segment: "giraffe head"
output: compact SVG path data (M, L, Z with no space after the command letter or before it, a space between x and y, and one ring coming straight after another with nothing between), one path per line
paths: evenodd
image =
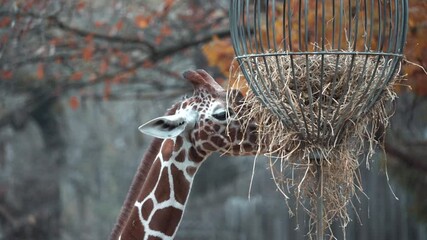
M191 82L194 88L194 95L174 105L164 116L153 119L139 127L140 132L156 137L143 159L135 177L117 222L110 239L172 239L175 235L180 222L196 171L207 156L213 152L235 155L249 155L257 153L257 140L255 123L242 127L237 117L230 108L227 102L225 90L206 72L202 70L184 72L184 78Z
M256 138L256 129L255 124L250 124L243 129L235 114L226 101L226 92L208 73L203 70L197 70L195 71L188 71L183 74L184 78L191 82L194 88L194 95L174 105L170 111L164 116L156 118L140 126L139 130L144 133L161 139L174 138L178 137L190 142L192 146L195 146L199 153L206 154L213 152L218 152L233 155L253 155L257 151ZM231 104L239 104L237 103L228 103Z

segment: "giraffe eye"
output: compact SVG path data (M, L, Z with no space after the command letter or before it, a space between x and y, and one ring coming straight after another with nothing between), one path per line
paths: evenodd
M234 111L230 108L226 109L219 109L212 114L212 115L216 120L223 121L227 120L229 118L234 116Z
M221 111L221 112L213 114L212 116L216 119L222 121L226 120L227 116L227 112L225 111Z

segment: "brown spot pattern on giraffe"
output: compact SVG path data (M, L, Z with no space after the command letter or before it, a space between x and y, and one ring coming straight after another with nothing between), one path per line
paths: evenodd
M138 197L138 201L143 201L153 190L157 182L157 178L147 178L142 188L141 194ZM153 163L153 164L148 174L150 176L157 176L160 174L161 168L161 164L159 159L156 159Z
M190 186L190 184L185 177L184 173L180 170L174 165L172 165L171 168L175 197L178 203L185 204L186 201L189 194Z
M254 150L254 146L256 146L249 143L245 143L243 144L242 145L242 146L245 152L252 152Z
M236 140L240 140L238 141L243 140L243 133L240 129L236 129L236 132L237 138L234 139Z
M213 125L206 125L203 130L204 131L208 133L209 134L214 134L215 132L213 127L211 126Z
M185 149L182 149L177 155L175 159L177 162L184 162L185 160L186 153Z
M239 130L241 129L234 128L230 130L230 138L235 140L239 141L243 139L243 135L242 131Z
M175 140L174 151L177 152L180 150L183 144L183 138L181 136L177 136Z
M232 148L233 152L237 153L240 152L241 152L242 148L240 145L233 145Z
M197 170L197 168L195 167L190 166L186 168L187 173L188 173L192 178Z
M141 208L141 212L142 216L145 220L147 220L150 214L153 209L154 205L153 201L151 199L147 199L149 200L145 201Z
M204 158L204 154L203 156L202 153L200 153L196 150L194 146L192 146L189 150L189 151L188 155L191 160L197 163L201 162Z
M162 153L163 159L164 161L168 161L171 158L173 150L172 152L172 150L174 146L174 143L172 139L166 139L163 144L163 146L161 150L161 155Z
M211 136L210 139L212 143L219 147L223 147L225 146L225 142L223 138L219 136Z
M169 199L170 194L169 179L168 170L166 167L162 170L158 185L154 193L155 197L159 203L160 203Z
M205 150L212 151L214 151L218 148L214 146L209 142L203 142L202 144L202 148Z
M147 240L162 240L160 237L150 236L149 236Z
M256 132L252 132L248 133L249 135L249 142L254 145L258 145L256 144L257 142L257 138L258 138L256 134Z
M162 209L158 209L154 214L150 223L149 224L149 228L156 231L159 231L169 236L172 236L175 230L175 229L179 222L183 213L183 211L179 209L172 207L167 207Z
M122 232L121 239L132 240L138 240L144 235L145 229L144 231L144 226L141 224L137 210L137 208L134 208L131 213L130 217L128 220L128 224L125 225L125 227Z
M209 138L209 134L205 131L198 131L196 134L196 139L207 139Z

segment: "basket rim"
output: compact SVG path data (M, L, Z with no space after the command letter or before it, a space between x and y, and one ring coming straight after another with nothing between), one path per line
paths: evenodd
M281 51L279 52L274 52L256 53L237 55L236 56L237 59L251 58L258 57L279 56L283 56L292 55L290 56L299 55L359 55L364 56L368 55L375 56L392 57L403 58L405 54L401 53L397 53L377 52L351 51L347 52L343 51L321 51L301 52L297 52Z

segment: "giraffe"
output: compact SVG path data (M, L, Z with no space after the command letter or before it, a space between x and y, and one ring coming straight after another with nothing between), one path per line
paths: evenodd
M255 124L250 124L243 129L226 103L226 92L205 70L196 70L183 73L184 78L191 82L194 88L194 95L174 105L164 116L156 118L140 126L139 130L144 133L155 137L143 159L134 178L118 219L109 239L131 240L136 239L151 240L160 239L165 240L174 238L183 215L195 174L203 162L211 153L216 152L232 155L253 155L257 153L258 147L256 143L257 136Z

